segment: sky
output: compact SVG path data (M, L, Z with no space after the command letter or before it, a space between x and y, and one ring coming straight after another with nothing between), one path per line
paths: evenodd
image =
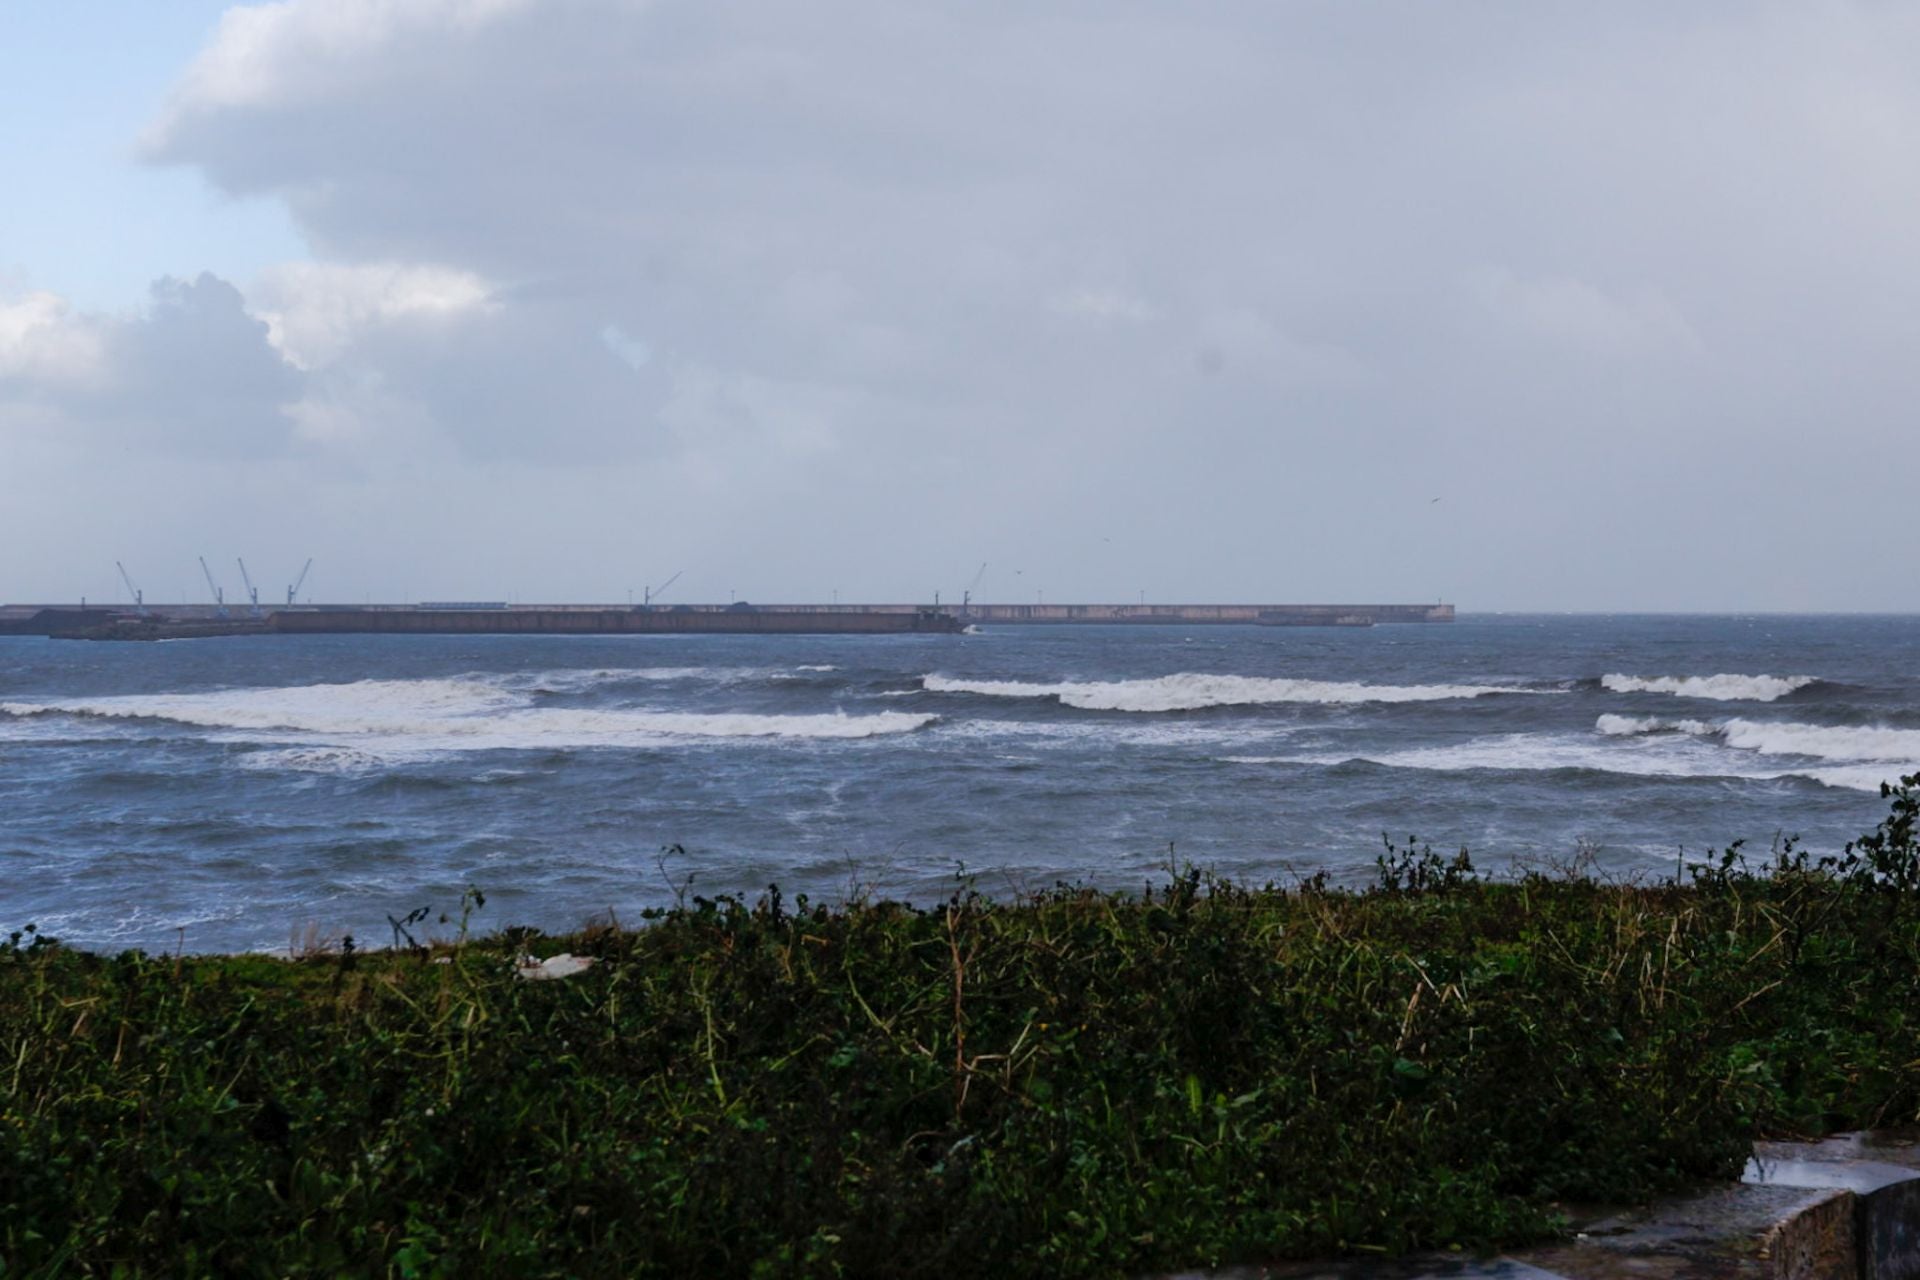
M950 600L975 579L985 600L1452 601L1464 610L1918 610L1920 339L1920 9L1891 3L1491 4L1099 0L292 0L230 7L200 0L8 0L0 9L0 602L124 598L116 561L155 599L205 597L199 555L234 593L241 556L272 598L313 557L312 599L621 600L684 570L669 599Z

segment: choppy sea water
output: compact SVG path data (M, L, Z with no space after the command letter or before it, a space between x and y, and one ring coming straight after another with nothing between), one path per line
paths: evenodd
M1066 880L1126 888L1162 877L1171 857L1256 882L1322 871L1357 880L1369 875L1384 832L1472 850L1483 865L1590 853L1611 874L1658 875L1737 837L1763 847L1782 832L1832 851L1883 816L1880 781L1920 770L1920 617L1464 617L1454 625L1351 629L1006 627L962 637L243 637L134 645L0 637L0 929L32 922L72 942L98 947L279 948L308 925L384 943L388 918L422 905L452 912L469 883L489 895L480 923L570 927L607 908L628 919L690 882L694 894L781 888L832 899L856 889L929 900L966 880L996 895Z

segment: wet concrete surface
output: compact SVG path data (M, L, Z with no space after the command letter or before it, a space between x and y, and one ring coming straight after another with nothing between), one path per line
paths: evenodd
M1170 1277L1166 1280L1358 1280L1361 1276L1369 1280L1561 1280L1554 1274L1513 1258L1467 1259L1449 1257L1393 1261L1354 1259L1325 1263L1288 1264L1265 1267L1244 1267L1208 1272L1183 1272Z
M1920 1280L1920 1142L1913 1133L1869 1133L1840 1135L1812 1143L1759 1143L1743 1179L1761 1185L1841 1188L1854 1194L1860 1280Z
M1743 1185L1721 1187L1578 1226L1573 1242L1519 1255L1568 1280L1613 1280L1617 1277L1686 1277L1690 1280L1731 1280L1748 1277L1804 1277L1808 1280L1852 1280L1856 1269L1852 1197L1842 1189Z
M1576 1214L1570 1240L1489 1260L1447 1256L1386 1261L1363 1258L1183 1273L1169 1280L1920 1280L1920 1135L1908 1133L1845 1134L1815 1142L1759 1143L1741 1181L1631 1211Z

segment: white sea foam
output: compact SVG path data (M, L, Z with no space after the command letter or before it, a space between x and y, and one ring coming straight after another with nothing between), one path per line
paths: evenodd
M1511 686L1477 685L1433 685L1397 686L1299 679L1181 673L1157 678L1103 682L1066 682L1046 683L958 679L936 674L923 677L922 686L930 692L1013 698L1054 698L1064 705L1080 709L1137 712L1167 712L1235 705L1396 703L1471 698L1494 694L1522 692Z
M1601 683L1606 690L1619 693L1657 693L1705 700L1770 702L1817 682L1819 677L1727 674L1704 676L1673 676L1645 677L1613 673L1602 676Z
M1389 767L1439 771L1543 771L1575 769L1643 777L1720 778L1766 781L1803 777L1834 788L1877 791L1882 781L1920 770L1920 731L1783 724L1738 720L1717 724L1703 721L1601 716L1595 727L1602 739L1524 733L1484 737L1462 743L1379 752L1219 756L1223 763L1252 766L1291 764L1334 765L1358 761ZM1770 757L1799 757L1819 764L1799 764Z
M0 704L0 710L16 714L57 713L87 717L157 719L207 728L249 730L294 730L330 734L406 734L425 727L439 727L471 719L475 724L524 704L522 699L497 685L473 679L426 679L418 680L369 680L350 683L268 688L242 688L193 693L112 696Z
M1908 773L1920 769L1920 731L1879 726L1825 726L1789 723L1773 723L1734 719L1720 726L1720 735L1730 746L1769 755L1798 755L1838 761L1899 763L1908 766Z
M0 704L0 711L19 716L55 714L113 719L155 719L212 730L220 739L346 748L386 758L450 751L648 745L681 740L752 738L805 739L856 739L913 732L937 721L937 715L889 712L867 715L811 714L694 713L622 708L598 709L534 707L529 696L490 679L364 681L347 684L218 690L210 692L88 698ZM283 757L282 767L313 768L315 759Z
M1596 723L1597 732L1611 736L1632 736L1666 733L1718 738L1730 747L1766 755L1792 755L1839 761L1907 763L1920 762L1920 730L1873 726L1829 726L1735 718L1717 723L1695 720L1640 719L1603 714Z
M1270 744L1290 738L1290 732L1269 725L1230 721L1142 720L1120 723L1073 719L1036 721L981 718L956 720L942 724L940 742L955 746L970 742L1007 742L1064 747L1174 749Z
M1357 760L1387 767L1451 772L1480 770L1526 772L1573 769L1647 777L1715 777L1772 778L1779 774L1744 766L1709 748L1681 743L1666 745L1650 739L1640 743L1601 743L1585 737L1517 733L1479 738L1462 743L1379 752L1329 753L1256 759L1263 764L1292 763L1335 765ZM1256 763L1255 757L1245 757L1234 763Z
M1717 731L1717 726L1709 722L1693 719L1672 720L1653 717L1630 717L1604 713L1596 722L1596 731L1605 736L1620 737L1631 737L1665 733L1674 733L1695 736L1707 736Z
M1833 726L1736 718L1716 723L1694 719L1672 720L1602 715L1596 723L1596 731L1606 736L1641 738L1674 734L1715 741L1734 751L1762 757L1797 757L1824 762L1820 767L1793 769L1777 776L1804 776L1833 787L1877 791L1881 783L1920 771L1920 730L1875 726Z
M532 712L510 718L510 728L519 728L536 745L549 745L537 740L546 736L556 740L553 745L593 745L601 741L617 744L651 738L721 738L754 737L856 739L913 732L937 722L938 715L886 712L858 716L839 713L816 714L692 713L611 710L566 712Z
M280 771L348 775L370 772L390 763L390 756L347 747L309 746L250 752L237 758L242 767L264 771Z
M840 668L831 664L809 664L796 666L795 670L800 672L817 673L833 672Z
M1811 779L1831 788L1867 791L1877 793L1883 783L1896 783L1895 772L1907 777L1920 768L1920 764L1900 771L1891 772L1884 766L1865 765L1795 771L1796 775Z
M56 713L35 703L0 702L0 741L43 741L48 733L47 726L40 721ZM122 736L121 731L106 723L76 723L68 721L58 729L58 737L70 739L107 739Z
M703 682L730 684L761 678L774 677L782 673L769 668L727 667L682 667L663 667L566 669L521 676L498 677L500 684L509 689L525 688L552 693L582 692L606 685L633 682ZM493 677L474 676L482 681Z

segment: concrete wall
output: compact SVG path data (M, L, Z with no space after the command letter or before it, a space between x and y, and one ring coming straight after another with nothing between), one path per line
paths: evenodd
M926 604L739 604L656 605L651 608L576 604L518 605L500 609L433 609L397 604L263 606L262 613L276 630L295 632L528 633L817 632L840 633L947 630L966 624L1352 625L1453 622L1453 604L992 604L944 602L938 609ZM27 606L0 606L0 630L44 635L52 626L102 625L113 616L134 616L129 607ZM183 623L210 623L220 616L212 604L148 605L147 616ZM238 624L252 618L247 605L228 605L226 619Z
M274 630L285 633L383 634L672 634L877 634L957 631L961 625L953 619L928 612L881 614L718 610L675 612L664 610L519 608L504 610L418 610L360 609L279 611L270 616Z
M1454 606L1447 604L1218 604L1206 605L1084 604L1031 605L971 604L963 611L968 619L984 623L1079 623L1296 625L1358 625L1366 623L1442 623L1454 621Z

